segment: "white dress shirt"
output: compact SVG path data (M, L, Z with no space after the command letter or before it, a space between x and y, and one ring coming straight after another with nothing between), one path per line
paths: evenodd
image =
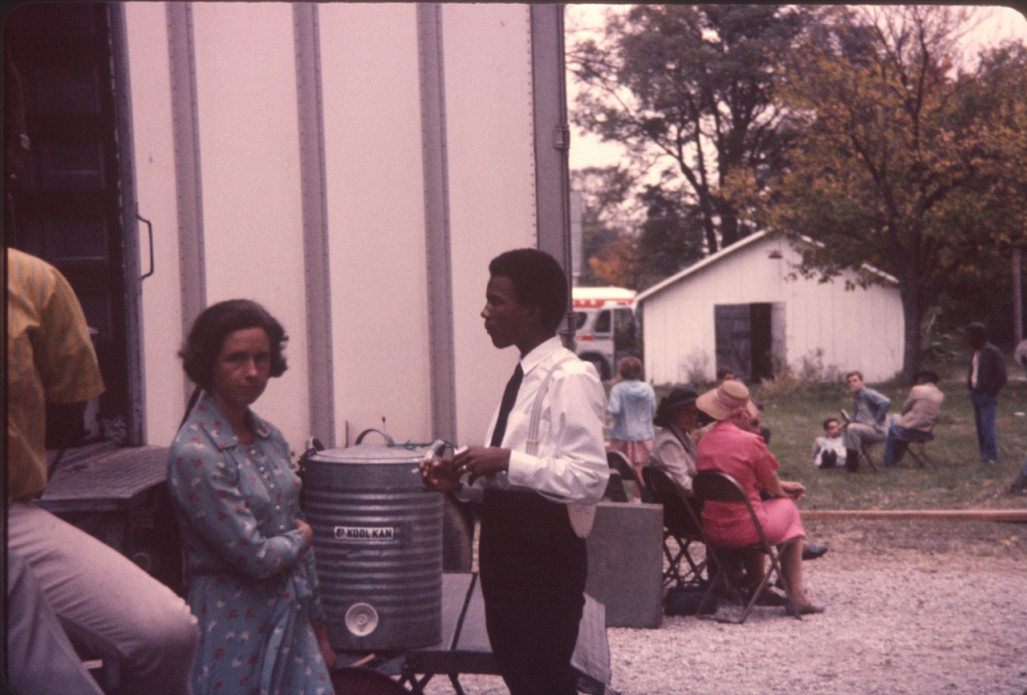
M501 446L511 451L509 469L489 478L480 478L471 486L465 486L456 494L461 500L481 499L485 487L504 489L527 488L541 493L549 499L567 503L594 504L602 499L609 476L603 430L606 404L605 393L592 365L581 360L563 346L558 337L553 337L538 346L520 360L524 376L508 420ZM539 424L537 455L526 453L532 408L540 387L551 369L558 364L543 400ZM498 406L489 426L485 441L489 442L498 416Z

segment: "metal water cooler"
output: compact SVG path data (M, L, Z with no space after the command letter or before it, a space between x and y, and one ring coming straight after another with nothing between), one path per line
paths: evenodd
M303 456L304 510L312 527L322 602L327 614L328 636L334 648L341 651L398 650L434 645L441 641L442 565L442 495L424 491L417 465L430 452L427 447L396 446L389 436L377 430L365 430L352 447L309 452ZM373 432L381 435L385 442L363 442L366 435Z

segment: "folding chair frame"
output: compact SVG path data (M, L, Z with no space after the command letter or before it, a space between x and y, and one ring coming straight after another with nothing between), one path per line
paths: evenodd
M637 471L625 455L618 451L607 450L606 454L607 458L607 462L612 471L616 471L623 482L632 482L637 488L641 496L643 489L643 482L639 477Z
M719 546L706 539L708 552L712 555L717 571L712 578L697 613L700 618L740 624L744 623L762 593L775 575L787 593L787 588L781 565L781 554L789 545L802 541L798 538L775 544L769 541L748 497L736 479L720 471L707 470L699 472L693 480L693 488L697 497L705 504L711 501L745 505L760 538L759 542L741 547ZM768 565L759 584L746 600L744 588L736 584L731 578L724 561L725 557L735 552L746 553L756 551L762 552L768 557ZM742 597L743 609L740 617L736 620L713 614L707 614L705 610L721 581L725 582L730 590Z
M663 552L669 564L663 572L663 583L664 587L704 586L709 579L702 575L708 566L705 559L698 562L693 558L689 549L693 543L705 542L697 516L691 504L665 472L652 466L645 466L643 470L643 478L646 486L655 501L664 507ZM688 564L688 570L683 570L682 565L683 561ZM677 550L672 548L670 542L673 538Z
M926 464L936 465L929 455L926 449L926 444L933 440L934 437L932 432L932 437L926 440L911 438L896 438L906 444L905 453L911 456L915 462L917 467L924 468ZM868 462L870 459L869 454L867 456Z
M873 472L878 473L878 468L870 450L872 446L880 442L873 442L862 447L862 454L865 459L871 468Z
M913 458L916 462L918 467L924 468L926 464L936 465L929 455L926 449L926 441L915 440L910 442L907 451Z
M926 449L926 444L934 439L934 433L931 431L929 439L911 438L900 438L898 439L906 444L906 451L914 460L919 468L924 468L926 464L936 465L929 455Z

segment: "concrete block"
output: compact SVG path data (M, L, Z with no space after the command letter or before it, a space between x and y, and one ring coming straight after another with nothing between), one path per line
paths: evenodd
M616 627L659 628L662 616L662 553L663 509L661 505L630 503L602 502L598 505L594 526L587 540L588 566L587 593L605 605L607 626Z

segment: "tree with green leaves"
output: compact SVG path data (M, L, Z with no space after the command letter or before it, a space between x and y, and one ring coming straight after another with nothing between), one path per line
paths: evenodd
M789 64L779 93L806 132L791 151L788 171L762 199L767 222L777 231L803 234L821 243L800 246L803 273L829 280L845 270L872 265L896 277L905 314L903 374L909 379L916 370L921 350L921 327L925 314L955 281L989 266L1013 241L1023 241L1027 195L1023 172L1027 162L1027 56L1022 45L1007 45L986 54L971 68L957 41L972 19L972 10L945 6L826 7L826 15ZM877 275L863 274L863 282L877 282ZM873 336L852 336L856 339L874 340Z
M635 179L627 170L619 166L588 167L570 172L571 186L581 197L582 251L583 262L578 282L582 286L609 285L636 287L634 255L632 248L635 238L630 229L628 201Z
M644 203L653 216L638 242L642 248L660 246L660 236L674 240L690 235L696 241L683 246L676 271L691 259L695 243L704 244L708 254L734 242L753 231L741 219L737 201L728 192L735 178L761 186L782 166L780 157L789 137L788 123L775 98L775 71L809 20L810 9L792 5L639 5L609 13L602 39L579 42L570 49L567 64L582 86L576 101L573 121L585 130L625 147L634 166L657 175ZM688 225L669 231L670 224Z

